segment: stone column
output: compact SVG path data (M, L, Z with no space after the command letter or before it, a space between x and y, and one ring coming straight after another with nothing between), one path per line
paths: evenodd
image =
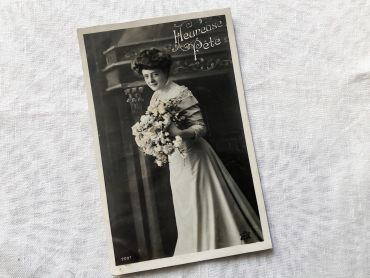
M153 184L152 179L152 166L147 157L143 153L139 151L139 158L141 175L145 200L144 199L145 204L147 220L149 232L150 245L152 253L152 258L160 258L163 254L163 248L162 241L159 224L157 213L157 209L155 197L154 192L152 189ZM143 87L135 87L131 88L124 89L124 93L127 98L126 100L130 105L134 123L140 120L140 116L144 114L142 93L143 93L144 89ZM134 144L134 149L136 146Z

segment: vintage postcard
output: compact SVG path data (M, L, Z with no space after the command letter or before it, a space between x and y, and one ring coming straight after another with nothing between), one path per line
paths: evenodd
M272 248L262 192L249 123L230 9L216 10L149 19L125 23L78 29L78 34L86 88L94 131L103 206L105 210L112 274L118 275L228 256Z

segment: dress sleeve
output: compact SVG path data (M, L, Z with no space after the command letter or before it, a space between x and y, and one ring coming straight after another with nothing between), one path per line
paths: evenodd
M180 101L178 105L182 114L185 118L185 123L186 121L187 128L191 128L195 134L195 139L205 135L207 130L206 131L206 126L197 100L194 96L189 89L185 88L181 94Z

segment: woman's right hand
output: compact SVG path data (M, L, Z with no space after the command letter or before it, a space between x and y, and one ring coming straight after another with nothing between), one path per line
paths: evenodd
M168 131L172 137L180 136L180 138L182 134L182 130L177 127L175 123L171 122L170 127L169 125Z

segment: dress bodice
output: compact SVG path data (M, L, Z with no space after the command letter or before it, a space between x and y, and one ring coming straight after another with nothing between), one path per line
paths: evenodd
M204 136L206 132L206 127L199 105L198 100L194 96L190 90L185 86L176 84L172 80L166 83L165 88L155 91L153 94L150 103L152 106L157 100L164 102L175 99L181 114L185 119L183 128L189 128L193 129L196 136L194 137Z

